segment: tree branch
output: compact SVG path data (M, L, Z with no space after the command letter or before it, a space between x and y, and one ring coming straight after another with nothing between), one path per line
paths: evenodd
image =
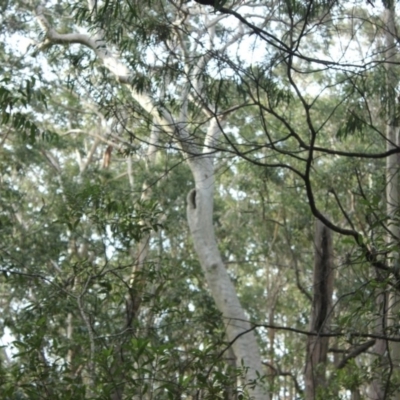
M364 352L375 344L376 340L372 339L358 346L354 349L345 357L340 362L335 368L340 369L344 368L349 361Z

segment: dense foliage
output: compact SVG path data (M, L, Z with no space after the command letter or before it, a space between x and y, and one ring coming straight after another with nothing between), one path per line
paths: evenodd
M31 2L16 0L2 3L0 63L0 226L1 314L0 397L6 399L250 399L254 384L266 388L265 399L306 398L305 370L309 337L329 335L329 352L324 366L325 386L315 388L314 399L400 398L399 303L399 250L398 175L400 144L398 137L399 101L398 20L393 2L298 0L217 2L212 7L191 1L153 0L141 3L134 0ZM187 224L186 196L199 183L192 165L211 155L214 159L213 219L218 247L234 288L256 335L264 369L255 382L246 379L247 367L238 358L226 333L226 315L216 304ZM333 232L335 277L328 331L312 332L315 261L314 221L320 220Z

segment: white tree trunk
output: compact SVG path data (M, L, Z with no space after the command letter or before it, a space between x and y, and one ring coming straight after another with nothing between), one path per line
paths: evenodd
M240 303L235 289L223 262L218 248L213 225L213 204L214 178L213 161L211 155L203 154L203 155L191 158L189 163L195 182L195 188L187 195L187 217L195 248L197 253L210 290L218 308L223 315L227 338L231 342L238 367L243 363L248 369L246 377L247 382L258 379L257 371L261 377L263 373L259 348L255 335ZM268 399L270 395L259 385L249 391L254 399ZM216 129L215 124L211 123L209 131Z
M393 1L385 11L386 33L386 61L390 62L386 64L387 76L388 106L388 120L386 132L387 146L387 150L400 147L397 109L400 107L396 90L398 83L398 66L393 64L398 58L397 46L395 19L395 2ZM389 156L386 163L386 200L388 220L388 227L389 233L387 239L388 245L397 247L400 236L400 228L398 220L399 207L400 203L399 198L399 177L400 155L397 153ZM395 290L389 294L388 319L387 323L388 327L398 325L398 317L400 310L400 297ZM390 359L393 369L393 380L397 381L400 376L400 343L389 343ZM399 255L398 251L392 251L390 255L390 264L394 269L399 269ZM398 389L392 399L400 400L400 392Z

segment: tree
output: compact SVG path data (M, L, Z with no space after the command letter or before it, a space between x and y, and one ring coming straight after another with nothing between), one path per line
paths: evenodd
M43 234L18 244L12 239L8 247L17 249L6 257L4 273L19 290L23 276L40 280L29 299L28 313L9 311L13 337L32 357L15 364L15 375L22 365L40 377L29 396L40 386L46 395L57 393L63 385L56 360L62 360L65 375L78 389L70 395L93 397L102 392L113 398L157 396L231 396L243 390L255 398L271 398L283 392L291 398L302 392L305 348L316 332L308 331L310 310L319 308L311 282L312 215L337 235L336 253L345 255L333 264L341 273L335 286L332 325L323 327L324 334L335 338L336 366L324 354L321 367L330 371L329 391L338 397L342 390L365 391L369 381L381 380L379 399L397 391L393 360L380 353L375 357L365 354L375 339L395 356L396 326L396 307L380 311L379 299L388 297L396 304L395 230L397 202L382 201L382 190L394 191L398 147L385 130L396 132L394 99L397 72L395 19L382 20L371 4L330 2L237 3L208 6L192 3L159 2L146 4L111 1L34 6L16 2L5 8L5 43L15 31L35 41L34 58L17 56L4 45L5 72L3 121L13 134L2 134L11 167L25 172L23 178L14 173L3 190L12 200L10 209L5 202L5 229L18 231L22 238L44 226ZM187 199L186 213L193 245L217 309L211 305L190 251L181 248L188 238L181 226L183 198ZM193 332L172 316L174 310L185 322L196 313L212 334L199 337L199 349L189 339ZM65 343L55 347L60 322L47 323L45 315L66 321L62 336ZM40 131L58 133L58 142L37 142ZM42 187L45 209L26 186ZM29 80L21 80L12 68L15 62L29 72ZM22 321L28 316L38 323L32 338ZM182 346L176 331L167 328L162 321L183 327ZM387 159L389 164L387 183L377 171ZM87 343L88 352L80 356L72 344ZM51 254L47 252L45 234L56 239ZM213 361L205 374L199 366L209 355ZM236 359L226 364L221 361L231 348ZM394 16L394 4L384 4L386 14ZM166 172L185 161L186 166L175 167L176 181ZM175 303L180 292L189 310ZM55 298L64 312L56 313L52 306ZM154 147L165 151L155 163ZM29 82L17 93L18 81ZM17 130L28 132L21 142ZM23 307L22 291L15 303ZM376 330L377 312L383 328ZM268 390L260 378L267 373ZM51 377L59 382L59 387L50 386ZM34 265L42 265L43 271L37 275ZM126 371L127 360L132 360L132 370ZM261 55L251 56L251 45ZM55 290L50 298L46 283ZM62 281L54 286L54 274ZM35 178L25 173L31 167ZM172 267L180 263L182 273Z

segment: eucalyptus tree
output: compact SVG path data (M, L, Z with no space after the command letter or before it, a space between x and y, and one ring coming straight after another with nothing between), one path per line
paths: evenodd
M396 292L397 269L392 260L397 248L394 228L397 203L386 210L380 194L384 191L383 160L389 160L388 183L395 174L398 145L384 134L387 125L396 135L393 101L397 86L396 29L394 3L382 4L391 20L383 20L380 6L362 2L288 1L259 3L251 0L243 2L202 4L191 2L127 2L10 3L4 13L8 32L17 32L34 45L26 55L18 58L18 65L35 78L41 91L48 87L47 96L57 102L54 91L65 91L47 122L46 115L40 92L27 89L21 93L30 101L30 93L36 93L34 119L42 126L61 133L92 136L85 158L76 152L77 183L58 177L67 208L65 222L72 233L57 234L70 247L69 266L90 264L94 271L87 280L75 279L70 293L75 296L91 349L82 374L89 395L95 395L96 340L89 316L95 311L85 312L79 293L98 271L100 264L84 246L103 237L103 266L108 264L107 253L112 246L130 251L132 256L115 264L124 274L111 270L127 287L112 300L116 312L126 300L127 322L120 317L120 329L139 315L156 318L152 312L139 307L144 282L162 275L161 265L152 270L151 279L144 268L136 268L145 261L143 250L153 251L162 238L148 234L158 224L148 203L137 211L129 190L141 190L159 179L151 173L165 173L150 155L152 148L163 149L169 160L186 161L192 176L183 173L187 183L170 188L160 180L152 189L167 213L178 217L183 197L187 197L187 219L196 252L221 319L213 308L213 317L224 324L228 343L233 349L236 367L245 366L246 376L242 383L257 400L279 395L284 376L294 377L290 393L302 392L302 368L307 340L278 329L276 321L308 336L321 333L307 331L312 298L310 273L312 240L311 214L337 233L337 247L344 256L336 261L338 270L348 279L336 282L336 305L331 334L337 338L335 353L344 357L330 366L332 396L339 396L341 388L363 392L370 380L378 384L381 399L397 389L392 377L393 363L381 363L385 354L377 352L377 370L369 369L371 357L363 356L372 344L361 340L376 339L392 352L388 341L397 340L395 323L387 326L388 311L383 312L380 332L370 328L378 303L370 300L389 290ZM119 376L107 393L116 398L134 394L134 375L124 372L125 342L119 343L103 381ZM84 179L91 162L103 152L106 166L117 151L127 157L126 171L119 165L96 174L97 184ZM61 108L69 109L68 101L76 102L78 110L101 119L99 129L83 128L80 113L70 109L60 121ZM186 370L168 393L175 397L188 393ZM235 214L233 204L240 204L243 195L255 214L252 219ZM218 186L216 211L213 204L216 175L225 169L234 181ZM57 163L51 151L41 151L54 174L69 158L64 154ZM78 234L74 231L88 215L99 225L94 233L90 224ZM40 130L25 120L13 128L26 128L34 137ZM258 344L243 305L254 322L260 324ZM121 190L113 179L125 173L129 184ZM131 239L143 242L138 258L132 250ZM179 248L180 243L171 234L164 246ZM257 273L264 276L268 294L256 283ZM301 349L302 357L284 355L289 348ZM259 377L267 373L270 389L266 392ZM10 88L16 79L11 65L7 71ZM132 163L136 158L142 167L141 174L135 174ZM208 387L209 396L218 396L224 389ZM350 383L340 371L351 370L355 379ZM109 244L107 226L111 226L116 240ZM96 204L95 212L81 210L82 205ZM246 267L224 268L245 259ZM267 302L268 323L259 304ZM173 228L182 243L186 240L183 231ZM238 178L242 169L255 181ZM231 279L245 280L236 290ZM150 292L156 298L157 285L152 281ZM292 299L298 306L291 312L287 311ZM145 348L146 341L136 343L137 349ZM167 387L155 385L158 395ZM245 223L246 229L239 229L235 222ZM215 237L213 218L219 223ZM359 369L355 363L356 358L364 363ZM104 289L110 302L112 290ZM280 290L292 292L285 299ZM251 300L255 287L260 295ZM296 370L287 373L282 366ZM203 376L196 383L208 382ZM9 118L19 121L10 111Z
M264 398L261 387L255 384L257 377L262 375L262 367L257 343L220 256L214 236L212 221L213 187L214 177L212 164L215 144L218 142L223 121L232 110L229 104L219 112L219 118L213 118L213 113L208 109L220 107L222 104L208 105L202 89L205 80L204 71L210 67L210 52L214 51L217 40L215 33L217 23L222 17L208 18L208 12L196 10L195 15L202 14L205 22L197 23L181 32L176 29L172 35L173 28L190 16L190 9L182 11L170 5L161 5L155 18L151 14L151 9L139 10L137 7L130 11L131 4L126 4L123 10L118 10L118 3L101 6L90 2L87 9L76 5L77 20L89 29L89 34L79 33L65 34L59 33L51 20L47 17L48 9L41 5L32 10L45 34L45 40L38 47L37 52L55 44L80 44L91 50L101 63L116 77L118 82L126 85L135 102L139 104L145 114L145 118L172 138L185 154L189 154L188 161L196 186L188 195L188 219L196 250L198 254L211 291L218 307L221 311L226 324L227 336L232 345L239 364L243 362L247 369L247 381L251 386L251 390L257 398ZM125 11L130 15L128 23L133 25L142 21L146 23L144 33L154 40L154 49L144 46L148 39L144 38L138 43L137 32L126 40L115 40L116 26L105 26L104 21L115 6L114 12L122 16ZM181 63L182 73L176 76L168 77L171 66L167 71L157 75L157 63L171 62L169 57L176 63ZM186 39L182 36L196 30L201 37L210 36L205 50L197 54L202 44L199 40L185 43ZM224 53L243 36L240 28L238 33L230 34L231 38L221 44L219 51ZM198 121L196 115L199 111L205 113L206 130L203 137L189 133L200 123L204 123L204 117ZM152 90L151 74L161 77L165 80L158 89ZM159 20L159 15L170 12L175 20L169 21L167 25ZM171 78L181 80L179 86L173 87L168 82ZM153 55L139 53L142 48L154 51ZM175 116L173 104L179 101L179 111ZM190 104L197 104L195 114L190 113ZM215 80L220 90L225 78ZM151 72L145 76L140 67ZM163 57L164 44L169 52ZM190 100L190 94L195 96L194 102ZM153 32L145 31L153 26ZM154 58L149 63L146 58ZM150 11L147 15L143 11Z
M228 338L232 341L233 346L236 350L238 359L243 359L246 368L249 367L248 380L252 386L251 390L255 393L260 392L259 388L254 386L252 380L256 380L256 370L261 371L261 366L254 335L251 331L242 309L237 299L235 292L221 261L213 239L212 240L211 210L202 211L203 215L195 217L203 203L200 199L205 196L204 202L206 209L212 207L212 185L210 186L213 180L212 170L212 155L206 146L204 156L199 157L198 144L190 138L184 125L185 114L187 111L182 112L182 119L178 129L174 126L175 122L171 114L165 110L160 112L162 97L157 103L151 98L151 94L145 94L143 85L148 89L146 79L149 79L138 74L133 78L137 79L133 85L129 77L130 73L126 66L107 48L106 40L107 40L106 34L111 33L101 30L93 35L95 36L78 34L78 42L85 37L89 40L90 45L111 72L116 73L119 81L126 84L136 100L137 100L147 113L139 117L147 124L150 118L155 120L150 123L158 125L156 129L161 129L169 135L177 136L179 144L185 149L188 154L192 154L190 162L196 180L197 190L190 193L191 209L188 214L193 214L192 221L192 226L206 224L202 229L211 230L205 232L206 236L200 232L202 238L209 236L211 231L211 242L207 245L214 247L215 256L219 265L215 264L215 260L211 260L211 266L209 260L204 259L203 264L207 267L206 271L210 277L209 282L210 286L214 288L213 292L217 299L219 298L219 305L225 314L225 319L228 330ZM85 370L85 382L89 389L89 395L94 394L95 370L95 344L93 327L91 326L89 317L84 313L81 301L82 292L77 298L83 319L89 332L90 346L90 355ZM48 36L44 44L37 50L43 50L44 47L51 45L50 32L57 34L50 25L49 19L45 15L47 11L42 6L38 6L36 9L32 10L36 15L37 19L46 30L46 36ZM87 218L86 212L82 214L79 203L72 198L66 198L66 205L71 201L76 206L71 206L71 210L67 210L68 219L72 219L72 221L68 221L68 225L73 232L80 221L83 214ZM86 241L91 239L85 236L79 238L83 245L76 247L76 239L71 237L70 242L70 252L83 262L89 255L86 249L87 245ZM98 145L98 141L94 140L86 160L81 160L78 151L78 163L81 174L83 174L88 166L91 159L96 152ZM211 145L219 131L219 122L213 121L208 129L208 134L206 140L206 145ZM81 82L77 79L72 81L71 86L83 84L76 92L77 96L81 96L86 91L84 86L88 83L87 79L97 79L93 77L83 74ZM85 205L93 202L91 190L87 191L85 189L81 196L78 190L76 200L83 200ZM197 74L201 72L209 58L207 54L201 57L200 61L195 60L194 65L198 70ZM49 161L52 166L56 171L60 170L58 163L50 154L46 154ZM92 22L96 25L100 19L98 20L96 4L92 4L90 11L95 18ZM219 286L221 282L217 282L213 276L222 274L223 282L223 287L229 285L225 292ZM86 289L88 280L79 281L78 287ZM127 109L130 114L128 118L135 118L135 109L131 110ZM107 93L101 93L101 90L94 95L100 97L108 97ZM205 28L206 32L215 29L212 22L210 26ZM113 224L113 228L119 230L120 221ZM247 328L250 331L240 339L240 335L244 333ZM77 59L82 61L85 57L78 54ZM100 141L106 134L98 134ZM98 185L96 191L104 192ZM72 328L68 328L68 335L71 335ZM113 201L111 205L105 206L106 210L112 207ZM69 129L70 134L77 130L75 129ZM72 327L73 323L68 320L68 325ZM128 226L130 230L132 222L128 222ZM196 85L201 86L200 78L196 78L200 81ZM76 282L74 282L73 291L75 291ZM140 16L136 16L136 20L140 20ZM77 38L71 38L73 43ZM233 297L227 301L227 296ZM248 351L252 346L254 351ZM161 34L156 30L155 35ZM188 97L184 99L188 104ZM104 230L100 237L104 237ZM70 190L74 192L73 185ZM106 156L109 157L110 149ZM127 235L132 239L132 234ZM106 252L103 256L108 257ZM114 43L110 40L112 47ZM100 69L99 73L101 76L102 72ZM188 68L192 68L189 63ZM123 129L127 129L126 124ZM233 323L229 322L233 318ZM119 392L115 394L119 397ZM101 18L106 17L102 14ZM70 356L67 360L71 361ZM130 128L135 125L129 125ZM147 22L149 25L152 21ZM162 90L166 91L167 87ZM205 192L204 196L201 191ZM64 75L68 75L67 71ZM78 10L78 13L83 10Z

